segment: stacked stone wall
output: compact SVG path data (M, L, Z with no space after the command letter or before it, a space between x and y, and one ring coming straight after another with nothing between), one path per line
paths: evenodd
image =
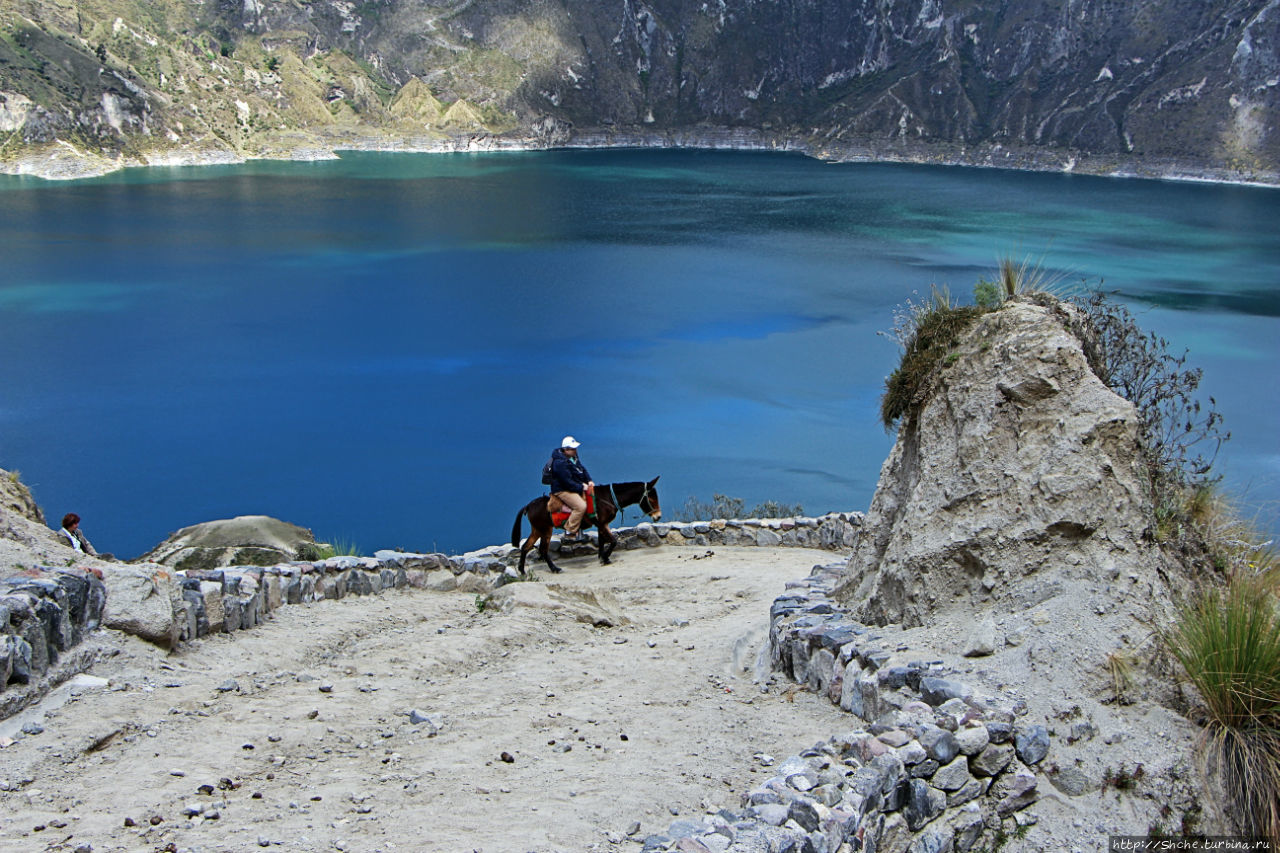
M854 727L780 763L772 778L742 796L742 809L674 822L667 831L645 838L644 850L720 851L757 850L823 853L852 850L939 853L993 849L1035 818L1023 811L1038 799L1037 778L1032 769L1045 759L1051 744L1045 726L1022 723L1029 710L1023 700L985 695L937 670L937 661L896 662L896 650L887 648L874 628L858 623L832 601L831 592L846 564L816 567L809 578L788 583L788 592L772 603L767 651L772 670L824 697L851 715Z
M75 648L85 636L101 625L106 601L105 585L90 573L68 570L48 570L0 580L0 720L21 709L31 693L42 694L50 681L56 681L65 670L77 671L87 663L75 661ZM20 691L5 689L11 686L26 688Z
M486 594L516 577L519 549L502 544L455 556L383 550L370 557L339 556L313 562L289 562L267 567L241 566L215 569L146 572L141 566L123 566L105 583L87 572L44 568L0 582L0 720L44 693L40 679L61 679L90 665L93 657L55 667L80 640L98 626L117 627L163 645L256 627L279 607L406 588ZM862 516L857 513L835 513L817 518L747 520L646 524L616 529L620 550L665 546L741 546L822 548L847 551L855 540ZM593 555L594 545L573 545L562 550L557 540L552 547L564 557ZM113 584L119 593L108 602L108 590Z
M487 547L458 556L378 550L373 557L334 557L315 562L292 562L269 567L231 567L213 570L177 572L184 603L182 639L252 628L278 606L370 594L403 587L484 594L515 578L520 549L509 545ZM726 546L799 547L846 551L856 539L862 515L855 513L834 513L818 518L743 520L716 520L707 522L640 524L615 530L620 550L667 546L703 547ZM557 540L552 547L563 557L589 556L596 550L593 544L562 546Z

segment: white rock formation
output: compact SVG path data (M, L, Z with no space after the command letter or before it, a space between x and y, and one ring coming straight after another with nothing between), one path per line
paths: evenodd
M1137 414L1132 404L1113 393L1090 370L1078 339L1066 327L1068 306L1048 307L1019 300L981 318L940 372L917 415L903 419L895 446L883 466L877 490L839 594L865 622L920 625L939 609L961 604L978 613L998 605L1005 613L1026 609L1058 594L1075 581L1106 580L1139 567L1152 568L1159 555L1149 544L1146 480L1139 454Z

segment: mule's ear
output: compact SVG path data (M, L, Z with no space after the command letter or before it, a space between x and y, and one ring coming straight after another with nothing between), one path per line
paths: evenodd
M660 475L650 480L648 485L653 486L657 482L660 477Z

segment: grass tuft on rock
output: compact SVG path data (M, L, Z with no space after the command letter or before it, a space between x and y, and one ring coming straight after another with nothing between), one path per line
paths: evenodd
M1225 805L1243 834L1270 839L1273 845L1280 844L1280 614L1275 597L1264 577L1240 575L1223 588L1209 587L1180 606L1177 621L1163 638L1204 702L1207 719L1202 745L1206 773L1218 779L1225 795Z
M337 556L353 556L358 557L363 555L358 545L352 541L338 538L330 542L319 542L314 544L309 551L309 556L299 558L313 561L318 561Z
M901 363L888 378L881 404L881 420L887 429L893 429L904 417L908 418L917 411L926 391L940 364L944 365L963 335L985 311L982 307L955 305L946 289L934 287L928 300L918 306L908 301L904 312L898 316L894 335L904 350Z

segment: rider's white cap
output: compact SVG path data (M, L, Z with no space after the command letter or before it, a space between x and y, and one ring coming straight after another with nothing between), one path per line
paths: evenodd
M569 436L565 436L561 444L561 448L568 448L575 449L579 447L580 443L571 435Z

